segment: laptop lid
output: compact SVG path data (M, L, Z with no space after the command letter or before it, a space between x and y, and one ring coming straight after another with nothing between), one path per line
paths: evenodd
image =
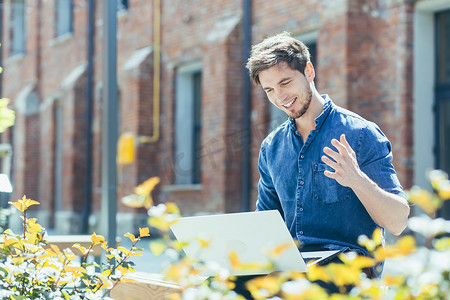
M204 262L214 262L229 270L232 275L245 275L266 274L271 271L258 266L263 266L268 262L270 257L268 253L283 245L283 249L275 259L275 270L282 271L288 271L307 272L307 267L278 210L197 216L180 218L175 224L171 225L172 231L178 241L188 243L183 249L188 257ZM246 265L244 269L240 268L233 268L230 259L230 252L235 253L241 265ZM207 247L202 247L198 239L209 242Z

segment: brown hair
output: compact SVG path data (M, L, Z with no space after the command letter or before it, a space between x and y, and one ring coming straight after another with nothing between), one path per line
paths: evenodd
M259 77L259 73L276 65L283 61L287 63L290 68L303 73L307 63L310 59L310 54L307 47L300 41L290 36L289 32L284 32L267 38L258 44L253 46L250 55L250 57L246 65L251 79L255 84L260 85Z

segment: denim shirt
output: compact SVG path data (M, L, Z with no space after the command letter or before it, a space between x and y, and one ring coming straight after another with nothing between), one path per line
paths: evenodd
M258 185L257 211L277 209L282 215L293 238L299 240L303 246L312 245L320 245L328 249L339 249L348 248L368 256L367 250L358 244L358 238L361 234L371 237L377 226L351 188L342 186L335 180L324 176L324 170L335 171L322 162L320 157L324 155L323 148L327 146L336 150L330 143L333 138L339 140L341 134L345 134L348 142L355 152L360 169L382 189L397 194L403 194L403 190L396 175L392 162L391 144L376 124L368 121L356 114L335 105L327 95L323 95L325 102L322 113L315 120L315 129L310 132L305 143L297 130L293 119L289 119L268 135L261 145L259 160L260 179ZM384 228L381 236L384 241Z

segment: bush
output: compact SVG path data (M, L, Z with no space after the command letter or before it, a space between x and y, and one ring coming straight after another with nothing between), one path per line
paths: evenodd
M23 229L22 234L15 234L9 229L5 230L0 236L0 299L108 299L107 295L123 278L128 272L133 271L133 263L128 260L133 256L142 255L142 249L135 246L141 238L149 235L149 228L140 228L140 234L138 238L128 232L125 236L131 239L132 245L129 250L122 247L114 248L109 248L103 236L93 233L91 237L92 243L87 249L78 244L74 244L74 248L77 248L82 254L81 258L68 249L60 249L56 246L48 243L45 229L39 224L35 218L27 218L27 208L40 203L25 197L11 204L22 213ZM94 261L88 259L95 245L101 245L108 260L100 265Z

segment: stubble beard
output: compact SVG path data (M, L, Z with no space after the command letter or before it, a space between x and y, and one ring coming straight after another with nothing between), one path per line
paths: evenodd
M286 111L286 115L290 118L295 120L301 117L305 114L309 107L312 99L312 91L310 87L308 85L308 87L304 93L302 98L303 102L303 105L301 109L292 113L287 113ZM297 99L297 101L300 101L302 99Z

